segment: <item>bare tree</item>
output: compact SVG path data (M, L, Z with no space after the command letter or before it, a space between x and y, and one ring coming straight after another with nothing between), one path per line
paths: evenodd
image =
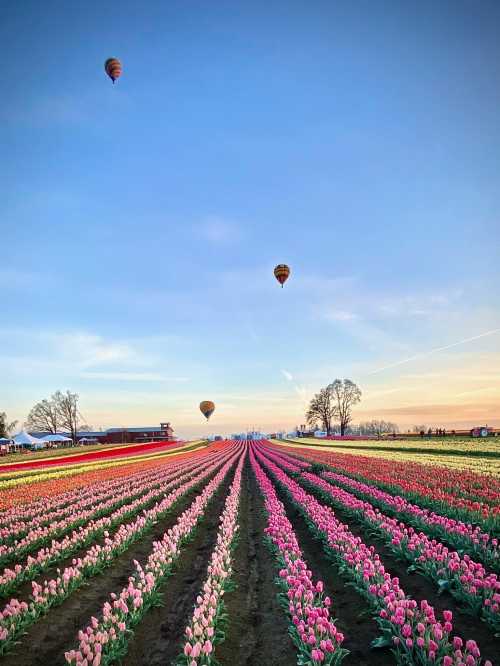
M6 412L0 412L0 437L5 438L9 437L10 432L16 427L17 421L8 422Z
M31 410L27 418L26 425L29 430L43 432L56 433L60 424L58 407L62 394L58 391L49 399L45 399L37 403Z
M62 428L68 431L74 443L76 444L78 430L89 428L82 423L81 415L78 408L79 395L77 393L73 393L68 390L65 393L57 392L57 411L59 422Z
M324 430L330 435L332 427L332 420L336 415L336 407L333 398L331 386L321 389L319 393L315 394L310 403L306 415L306 419L309 424L314 424L319 420L322 424Z
M352 407L361 401L361 391L355 383L348 379L341 380L337 379L327 387L332 397L335 407L336 414L340 424L340 432L343 436L352 419Z
M418 434L427 430L427 426L425 425L414 425L413 428L413 432Z

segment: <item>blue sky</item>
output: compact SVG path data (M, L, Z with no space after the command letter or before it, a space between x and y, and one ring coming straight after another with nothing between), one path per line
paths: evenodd
M0 37L5 50L1 77L0 142L2 146L0 193L2 322L0 332L0 407L22 422L33 402L67 387L80 393L83 413L92 425L144 425L170 419L184 437L208 432L196 408L201 399L214 399L218 407L208 430L226 432L252 425L274 428L303 422L304 404L315 390L339 375L353 378L365 394L356 418L389 417L403 425L500 422L500 121L500 6L495 2L180 2L66 3L11 3L0 10ZM102 65L109 55L122 59L123 75L114 87L106 77ZM274 264L289 263L292 276L282 291L271 276Z

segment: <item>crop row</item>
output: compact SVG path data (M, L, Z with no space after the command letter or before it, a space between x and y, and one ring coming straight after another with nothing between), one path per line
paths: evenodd
M200 462L198 475L182 484L129 523L121 525L113 535L105 538L103 545L94 545L81 557L73 560L72 565L67 567L54 578L41 584L32 582L33 593L27 603L13 598L0 613L0 655L11 648L18 637L24 632L26 628L48 612L50 608L61 603L84 584L90 578L112 565L114 560L122 553L126 551L132 543L142 538L154 523L166 516L180 498L193 488L199 485L227 460L229 453L223 452L209 466Z
M240 448L223 466L222 468L195 499L189 508L179 517L175 526L167 531L160 540L153 543L153 548L144 566L134 560L135 573L129 577L129 584L118 594L112 593L102 609L99 618L92 617L87 627L78 632L78 648L65 653L67 663L83 666L87 664L98 666L118 661L126 654L128 641L131 630L140 622L147 611L158 602L159 588L172 571L173 565L180 555L182 547L201 519L208 503L234 464L243 454Z
M494 630L500 629L500 583L495 573L488 573L481 564L475 562L466 555L461 557L457 551L451 551L438 541L429 539L425 534L416 532L412 527L407 527L402 521L386 516L368 502L360 499L341 488L334 486L314 474L307 472L302 477L307 483L307 487L318 493L323 499L337 507L367 526L374 529L396 556L412 564L414 569L438 584L440 589L447 589L474 613L482 616Z
M359 481L343 474L333 472L326 466L315 464L316 471L321 471L323 477L334 482L360 498L369 500L372 504L400 520L404 518L412 527L422 531L432 538L441 539L456 549L466 553L488 566L495 572L500 572L500 551L498 539L487 532L482 531L479 526L442 515L414 503L398 495L393 495L373 485ZM274 455L279 456L281 461L290 460L282 451L273 448ZM295 465L299 459L293 458ZM304 465L304 461L299 462Z
M104 510L113 505L122 494L125 486L127 494L133 495L136 490L139 495L144 485L144 480L153 484L161 480L164 471L154 471L128 478L127 480L115 483L110 487L94 487L92 492L79 501L73 501L71 505L47 513L43 516L36 516L30 521L21 521L12 526L2 528L2 543L0 547L0 559L13 550L8 545L13 545L19 552L26 545L22 540L27 534L29 538L26 543L36 541L46 536L52 537L57 536L63 531L79 524L95 514L96 508ZM167 470L173 469L168 466Z
M339 664L348 652L341 646L345 636L337 629L334 621L330 616L331 600L323 595L323 581L312 582L312 573L309 569L298 544L297 538L290 522L287 517L283 504L279 501L274 487L257 460L253 449L250 450L250 462L264 500L268 523L265 532L271 549L275 556L280 570L278 579L282 592L281 597L283 607L289 618L289 630L298 651L298 664Z
M114 489L119 489L124 482L120 479L110 478L93 483L87 484L83 487L61 493L51 498L44 498L28 503L16 505L0 512L0 537L5 538L4 528L14 529L17 525L18 529L23 529L23 523L28 523L28 530L35 526L45 524L57 518L63 517L72 511L72 507L76 504L84 505L84 501L88 500L92 503L94 497L107 491L112 493ZM158 465L153 469L140 469L134 473L133 469L127 473L127 479L139 479L158 470ZM187 459L183 457L180 461L177 457L174 462L169 458L156 459L160 466L177 464ZM188 454L190 459L196 459L200 455ZM128 467L122 463L122 467Z
M72 555L79 549L90 544L103 535L109 536L109 532L119 526L123 521L131 518L178 485L199 473L199 462L196 466L192 463L181 469L171 470L164 474L164 480L162 484L155 480L152 484L144 484L144 494L129 496L125 490L117 503L118 508L109 515L91 521L86 525L80 527L69 535L60 540L52 540L48 546L41 549L34 558L29 556L24 564L17 563L13 569L6 568L0 578L0 595L5 596L17 588L20 584L33 579L39 574L55 564L59 561Z
M294 448L293 453L309 460L329 465L338 472L367 483L373 483L393 494L399 494L411 501L438 513L479 525L486 532L500 535L500 484L497 479L466 472L455 472L442 467L404 462L395 463L382 457L373 458L359 455Z
M74 505L71 513L64 519L50 523L49 525L32 529L21 540L16 540L10 545L0 544L0 565L28 554L41 545L48 544L57 550L60 544L54 544L54 540L76 528L83 528L91 523L121 508L124 504L140 499L150 491L159 486L166 474L174 474L193 463L185 462L172 467L168 467L160 472L152 472L141 479L135 479L122 485L122 489L115 488L112 493L107 499L97 493L90 508L81 508L78 504ZM77 538L80 543L85 537L85 529L79 529L79 535L74 531L70 538L73 539ZM37 556L45 558L48 554L44 548Z
M472 666L481 663L480 652L476 642L472 640L465 642L458 636L452 637L452 611L443 611L443 621L438 621L431 605L424 601L419 604L405 593L396 577L392 577L386 570L379 556L373 547L368 547L360 538L353 535L347 526L337 519L331 507L322 504L313 496L308 493L276 463L269 457L269 450L255 446L257 459L269 470L276 481L299 511L304 515L310 527L323 542L326 551L345 576L350 579L361 594L367 599L375 614L383 635L382 640L393 646L398 664L428 664L441 663L447 666L468 664Z
M374 505L399 517L404 517L412 526L422 530L431 536L444 539L457 549L461 549L480 560L496 571L500 571L500 551L498 539L483 531L477 526L440 515L430 510L419 506L400 496L394 496L378 488L337 473L326 471L321 475L345 488L362 499L368 498Z
M210 666L213 662L216 645L224 640L227 621L223 596L226 591L231 589L232 559L232 551L238 531L238 513L241 491L242 470L246 455L240 455L234 478L221 515L216 545L213 551L208 568L208 575L196 600L196 605L190 622L185 631L185 640L182 654L178 660L178 665L197 666Z

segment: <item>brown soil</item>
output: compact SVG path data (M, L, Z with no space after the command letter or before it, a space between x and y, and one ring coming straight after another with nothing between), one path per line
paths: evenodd
M265 664L276 666L290 666L297 661L296 650L288 633L288 621L277 599L278 589L274 581L277 574L277 568L274 558L263 540L265 528L267 524L262 497L247 457L242 482L242 495L239 514L240 532L238 544L235 553L233 579L237 588L226 596L226 608L229 620L225 641L216 647L216 657L222 666L261 666Z
M115 560L111 568L105 569L103 573L92 578L59 606L51 609L47 615L27 629L27 634L21 638L20 645L11 653L2 658L2 666L42 666L64 664L64 652L75 647L78 630L86 626L92 615L98 615L103 604L108 599L111 592L118 592L126 585L133 570L133 560L145 561L151 550L153 541L159 539L165 531L174 525L179 515L189 506L199 489L194 487L178 501L166 518L160 521L140 540L132 544L129 549Z
M162 593L162 606L153 608L146 614L141 622L134 630L134 637L129 643L127 655L123 661L124 666L167 666L175 661L180 652L185 628L192 615L196 598L207 575L207 566L215 546L220 517L234 473L234 466L208 505L202 522L197 527L193 540L187 544L180 557L173 575L166 580Z
M229 621L225 642L216 647L216 657L221 664L255 666L265 663L288 665L296 662L296 654L287 632L287 623L276 597L277 589L274 583L275 570L272 558L262 539L266 522L256 483L247 460L244 468L239 516L240 530L238 544L235 551L233 580L237 587L225 596ZM192 615L195 601L205 578L208 561L215 544L219 519L229 484L229 479L212 503L205 519L193 542L180 560L178 569L166 584L163 596L163 606L152 610L137 628L123 666L167 666L175 663L182 649L184 630Z
M243 472L239 517L240 531L234 555L233 578L236 588L225 595L228 622L225 641L217 646L215 655L221 666L290 666L297 663L297 652L288 633L288 619L278 602L276 585L277 565L263 539L267 519L261 494L247 457ZM204 518L197 528L192 541L186 544L175 569L162 588L162 605L149 611L134 632L123 666L172 666L181 652L185 627L191 617L196 597L206 576L207 565L216 540L219 517L234 473L230 473L207 506ZM189 505L199 489L193 489L180 500L167 517L156 525L100 575L93 577L59 607L51 609L47 615L29 628L16 650L1 660L7 666L55 666L64 664L64 651L75 647L77 631L87 625L91 615L97 615L112 591L118 592L126 583L133 570L132 560L145 561L153 544ZM369 645L380 633L366 601L327 558L320 541L315 539L300 511L280 492L306 561L313 572L314 580L321 579L332 602L332 615L337 618L337 626L345 635L344 647L350 651L344 663L349 666L388 666L395 661L389 649L373 650ZM485 624L460 612L449 594L438 596L432 583L421 576L407 573L407 566L393 557L389 550L365 528L341 511L334 510L339 519L349 524L351 531L368 545L374 545L392 575L399 576L403 589L418 600L425 598L439 611L449 607L454 613L454 629L459 635L477 640L483 656L492 660L500 653L500 642ZM30 582L20 589L27 594ZM43 580L51 575L47 573L39 577Z
M284 503L288 517L293 526L306 562L311 570L315 581L319 579L323 581L325 593L332 599L331 616L337 619L336 626L345 636L343 646L351 652L342 663L351 666L385 666L395 662L389 648L375 649L370 648L371 641L380 636L380 631L376 622L367 611L368 607L366 600L351 586L346 585L346 580L340 573L337 567L327 558L323 549L322 542L314 537L301 513L292 503L284 493L276 486L280 498Z
M387 571L393 576L399 577L401 586L405 593L418 601L425 599L435 608L438 616L445 610L451 610L453 614L453 633L460 636L465 640L470 638L476 640L484 659L490 659L493 663L498 660L500 652L500 639L494 637L494 632L484 622L462 610L450 593L446 592L440 595L433 583L418 573L407 573L408 563L403 562L396 558L382 540L373 535L373 530L361 524L359 520L353 519L344 511L338 509L332 504L336 517L348 525L351 532L356 536L360 537L366 545L375 547L381 558Z
M67 567L72 565L72 560L84 556L92 545L104 545L105 537L101 535L93 539L86 545L80 547L74 553L55 563L43 572L38 574L32 581L27 581L16 586L15 590L6 595L0 592L0 599L5 603L14 596L18 599L27 601L32 591L32 582L35 581L40 584L45 580L49 580L58 576L57 570L63 571ZM126 523L134 521L141 514L143 510L151 508L159 498L153 498L142 507L138 512L124 520ZM107 530L111 537L119 530L121 523Z

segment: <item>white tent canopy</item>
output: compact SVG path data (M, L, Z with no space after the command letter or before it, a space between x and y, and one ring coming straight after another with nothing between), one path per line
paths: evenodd
M41 441L48 442L70 442L73 440L70 438L56 433L52 433L41 438Z
M44 440L36 438L31 435L24 430L19 433L13 437L15 443L23 445L45 445L46 443Z

